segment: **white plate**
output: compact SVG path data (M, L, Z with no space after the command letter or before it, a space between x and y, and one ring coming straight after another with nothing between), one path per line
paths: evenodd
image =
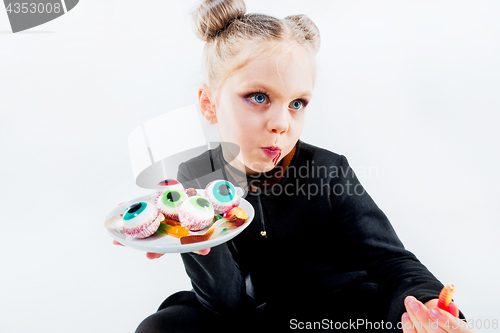
M227 230L222 232L215 238L203 242L188 244L181 244L180 239L167 235L159 235L155 234L149 237L141 239L133 239L125 235L118 231L107 229L112 238L124 245L132 248L149 252L162 254L167 253L182 253L200 250L219 245L232 239L244 230L252 222L255 213L253 207L249 202L242 198L239 207L243 209L247 214L248 218L244 224L233 230ZM154 194L150 194L126 202L118 206L107 215L105 221L116 215L122 214L129 206L136 202L143 201L154 198ZM207 228L196 232L190 231L190 235L197 235L204 234L208 227ZM203 196L205 190L197 190L198 195Z

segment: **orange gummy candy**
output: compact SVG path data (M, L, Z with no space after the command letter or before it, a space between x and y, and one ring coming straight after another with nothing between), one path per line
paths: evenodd
M227 218L236 217L240 219L246 220L248 217L246 213L242 208L238 207L234 207L228 211L225 216Z
M177 238L181 238L186 236L189 235L189 230L181 226L173 226L166 224L168 225L162 225L161 228L163 232L169 235Z
M456 290L455 285L451 284L446 286L441 290L439 297L437 307L448 312L448 308L452 300L454 294Z
M180 222L170 219L166 218L162 221L161 222L162 224L166 224L172 226L180 226Z

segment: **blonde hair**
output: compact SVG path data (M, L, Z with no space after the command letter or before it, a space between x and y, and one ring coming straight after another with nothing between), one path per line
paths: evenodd
M314 55L318 52L320 45L320 37L318 27L305 15L293 15L280 19L262 14L245 14L246 8L244 0L204 0L194 13L193 19L196 35L206 43L204 48L203 59L205 83L213 92L217 92L225 79L235 70L244 66L249 59L280 45L301 45L310 55L315 73Z

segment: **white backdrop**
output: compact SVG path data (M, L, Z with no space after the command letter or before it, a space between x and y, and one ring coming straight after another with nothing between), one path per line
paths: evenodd
M12 35L6 13L0 9L0 85L1 188L0 332L133 332L142 319L151 314L168 295L191 286L178 255L168 255L156 260L147 260L143 252L112 245L103 225L105 215L117 204L149 192L135 186L126 144L129 133L139 124L165 112L196 102L197 88L201 81L201 43L191 31L191 14L196 1L114 1L82 0L71 12L47 24ZM498 143L500 70L500 2L493 0L449 0L289 1L247 0L248 12L262 12L280 17L305 12L319 27L323 41L318 57L318 76L302 139L306 142L346 155L369 193L388 216L403 242L444 284L453 283L459 287L455 300L469 319L500 319L497 303L500 293L496 287L500 259Z

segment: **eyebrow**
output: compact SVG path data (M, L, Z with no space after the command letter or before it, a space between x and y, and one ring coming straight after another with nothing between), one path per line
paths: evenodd
M245 89L249 89L257 87L260 87L267 91L274 92L272 93L276 94L276 92L280 92L280 89L273 85L269 85L262 81L252 81L244 84L243 87ZM308 97L312 97L312 92L310 91L303 91L305 92L296 93L292 95L299 96Z

